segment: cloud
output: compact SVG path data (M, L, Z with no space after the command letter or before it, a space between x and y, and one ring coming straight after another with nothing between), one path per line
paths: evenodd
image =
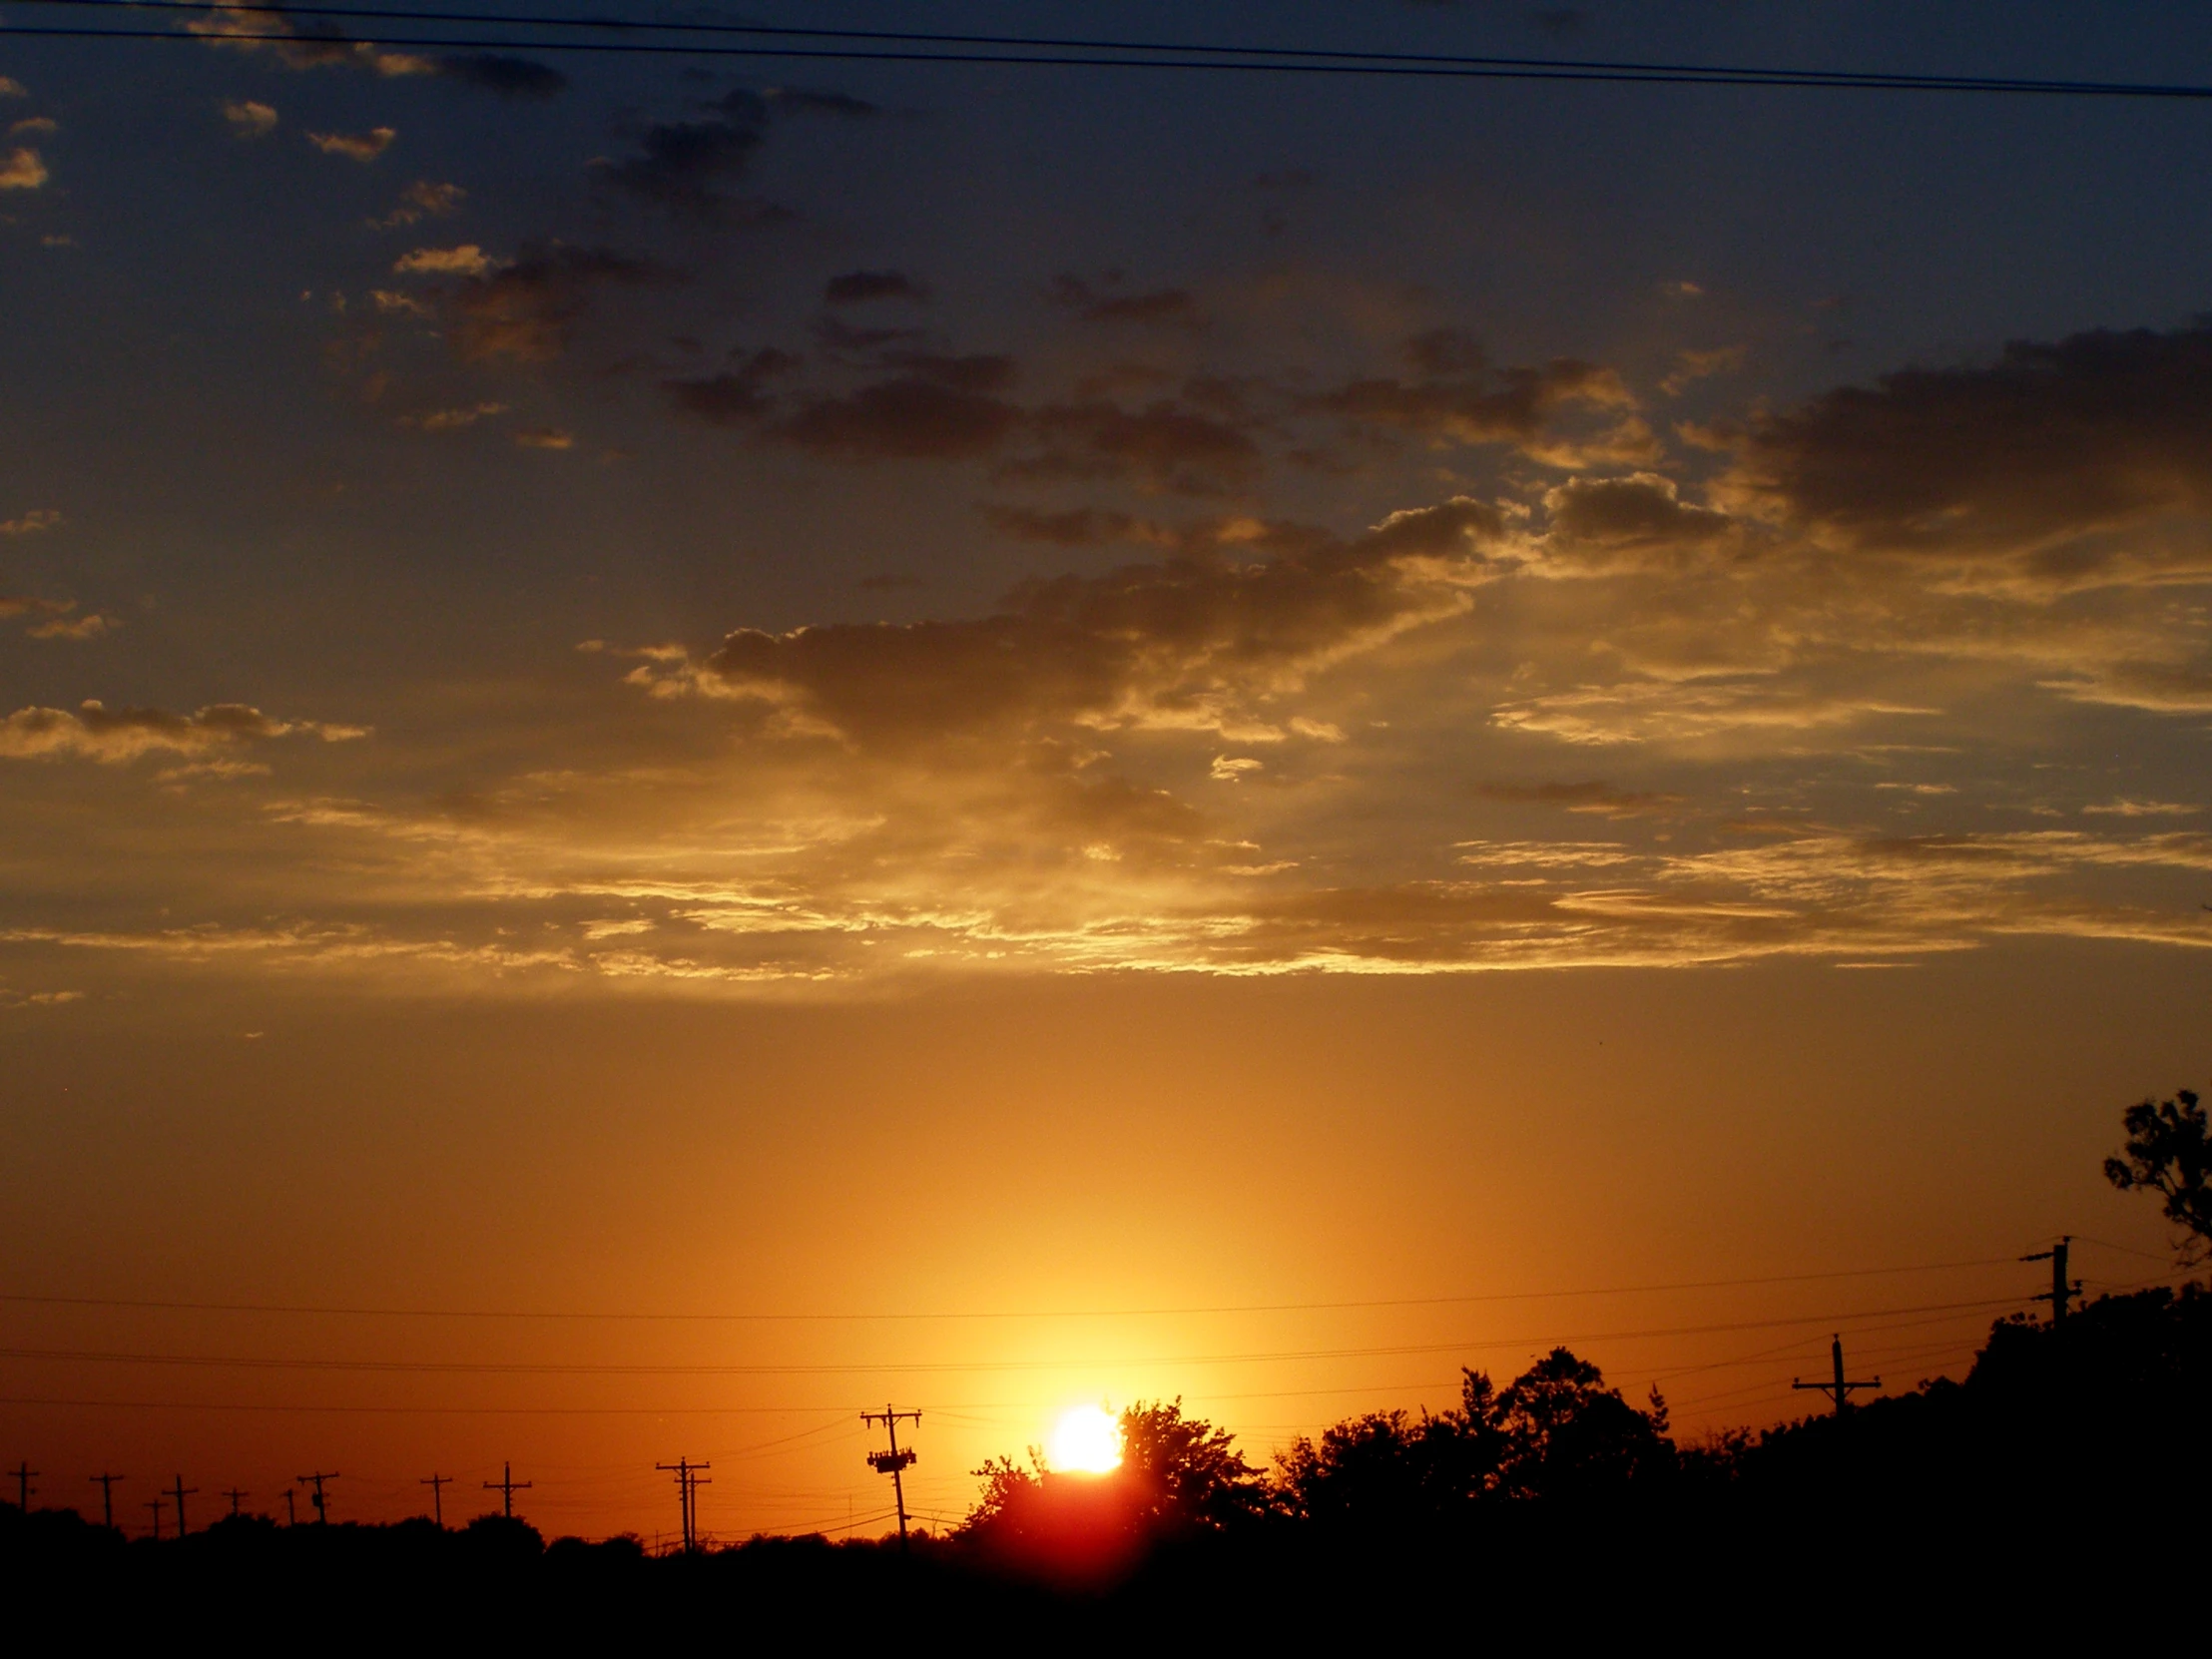
M2177 330L2079 333L2053 343L2013 341L1989 364L1888 373L1870 387L1839 387L1794 410L1757 417L1734 435L1735 461L1719 492L1722 505L1758 514L1839 548L1958 558L2052 555L2068 544L2212 508L2212 323ZM2091 570L2123 562L2126 549L2108 544L2074 549Z
M550 451L565 451L571 449L576 441L574 433L556 427L535 427L518 430L513 438L518 446Z
M836 91L790 88L768 88L761 94L768 106L780 114L819 115L858 121L873 119L885 114L881 107L865 100Z
M438 432L462 429L508 412L509 404L493 401L484 401L471 405L443 408L399 417L398 424L426 432Z
M928 297L928 289L914 277L896 271L863 271L846 273L831 278L825 284L824 301L829 304L841 305L888 299L920 301Z
M279 113L271 105L253 100L229 100L221 106L222 114L235 136L243 140L253 140L265 137L279 124Z
M217 49L271 56L290 71L351 68L385 78L442 78L507 97L551 97L567 87L567 78L554 69L529 59L488 52L430 54L386 49L353 39L325 19L297 25L276 8L250 9L217 5L206 15L188 20L185 28Z
M59 123L50 117L33 117L15 122L8 127L9 136L35 135L44 136L53 135L59 131Z
M370 222L374 229L391 229L417 223L423 219L449 217L458 212L466 199L467 191L455 184L418 180L408 186L391 212L381 218Z
M1126 481L1145 491L1201 495L1230 493L1258 478L1263 458L1257 442L1240 426L1173 400L1159 400L1136 410L1096 399L1047 405L1034 412L1029 423L1040 449L1008 466L1009 476L1049 479L1094 479Z
M1711 376L1732 373L1741 368L1747 354L1744 346L1732 346L1704 350L1686 349L1677 353L1676 367L1661 383L1661 389L1669 397L1678 397L1695 381Z
M1510 445L1537 459L1560 465L1652 460L1657 450L1648 428L1632 415L1636 401L1614 369L1578 359L1558 357L1542 368L1491 368L1477 342L1453 330L1438 329L1411 336L1402 347L1411 377L1369 377L1347 381L1323 392L1302 394L1300 401L1308 411L1335 416L1355 426L1403 433L1432 445ZM1551 429L1560 416L1577 412L1605 417L1600 429L1575 437Z
M673 280L672 274L658 264L609 249L559 245L525 250L509 265L472 274L449 294L453 320L448 336L462 360L546 361L560 355L598 288L656 285Z
M1470 590L1492 576L1484 550L1503 530L1495 508L1463 498L1392 516L1354 540L1251 564L1216 555L1129 566L1101 577L1064 577L1018 589L1004 610L974 621L832 626L776 634L740 629L702 661L678 647L652 652L629 679L656 696L702 696L753 706L779 731L891 749L1069 729L1206 731L1234 741L1285 741L1292 709L1277 706L1327 667L1376 649L1402 633L1465 611Z
M21 98L29 95L24 85L11 77L0 75L0 98Z
M621 190L664 207L695 216L714 217L728 205L722 189L742 177L767 138L768 106L758 95L735 88L711 106L713 113L703 120L662 123L649 126L639 138L638 154L609 167L607 177Z
M2107 804L2085 806L2080 810L2084 816L2111 816L2131 819L2151 817L2178 817L2193 816L2203 811L2201 806L2121 798Z
M63 516L59 511L51 509L33 509L0 523L0 536L18 536L40 533L57 528L63 523Z
M772 348L760 350L738 360L730 370L712 376L664 381L664 389L679 412L716 424L733 425L750 423L767 416L772 404L765 383L798 366L799 358Z
M2122 662L2067 678L2039 681L2038 685L2070 701L2164 714L2185 715L2212 712L2212 668Z
M1728 515L1681 502L1674 480L1648 471L1622 477L1574 478L1545 492L1542 498L1549 530L1544 549L1551 560L1583 570L1673 564L1730 534L1735 525Z
M1118 283L1111 283L1103 290L1075 275L1064 274L1054 278L1049 295L1084 321L1192 325L1201 319L1195 298L1186 288L1174 287L1138 292L1119 291Z
M474 243L446 249L418 248L399 258L391 268L397 275L450 275L477 277L485 276L501 264L489 257Z
M340 156L364 164L373 162L381 156L397 136L395 129L379 126L364 134L306 133L307 141L324 154Z
M1000 398L918 375L908 375L862 387L849 394L815 400L767 429L775 441L816 454L847 460L908 459L956 459L996 453L1022 422L1021 410Z
M1661 792L1623 792L1601 782L1591 782L1518 785L1488 783L1475 786L1477 794L1486 799L1509 803L1562 807L1566 812L1616 819L1676 816L1686 804L1683 796Z
M82 642L98 638L120 626L118 619L96 612L77 617L53 616L25 631L32 639Z
M49 181L50 175L37 149L18 146L0 160L0 191L19 190L38 190Z
M75 616L76 601L0 595L0 620L29 616L36 619L24 632L32 639L80 642L97 638L121 626L120 619L98 613Z
M306 722L274 721L246 704L210 705L189 716L148 708L126 707L111 710L98 700L88 700L74 712L38 707L22 708L0 721L0 759L31 760L82 758L113 765L158 752L198 755L246 743L304 734L332 743L365 737L365 729Z
M436 59L438 74L463 84L510 98L549 99L566 90L570 83L563 73L533 60L505 54L478 52L446 54Z

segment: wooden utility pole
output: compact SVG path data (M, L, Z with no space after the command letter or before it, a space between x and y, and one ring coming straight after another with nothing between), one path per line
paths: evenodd
M112 1500L112 1489L113 1483L128 1476L104 1472L90 1477L90 1481L100 1483L103 1488L103 1502L104 1524L112 1530L114 1526Z
M25 1515L29 1513L30 1479L42 1472L30 1468L26 1459L20 1461L18 1469L10 1472L18 1481L19 1489L19 1507Z
M327 1514L324 1481L340 1477L336 1471L310 1473L294 1477L296 1483L311 1482L314 1488L310 1498L310 1506L315 1512L316 1524L327 1524ZM287 1491L287 1505L291 1501Z
M712 1467L710 1462L691 1463L687 1458L680 1458L677 1465L655 1464L657 1470L676 1474L679 1487L683 1545L684 1553L694 1553L699 1545L696 1518L696 1486L713 1482L701 1476L699 1471Z
M176 1483L172 1491L177 1506L178 1536L183 1537L187 1531L185 1503L185 1496L198 1493L199 1488L185 1488L181 1474L176 1477Z
M531 1488L533 1481L514 1482L511 1476L511 1462L503 1462L503 1478L501 1482L483 1482L484 1489L501 1491L503 1498L503 1513L508 1519L513 1517L512 1500L514 1490Z
M2052 1264L2051 1291L2035 1296L2029 1300L2051 1303L2052 1308L2052 1326L2061 1325L2067 1314L2069 1301L2081 1295L2081 1281L2068 1281L2067 1275L2070 1235L2061 1237L2052 1249L2021 1257L2022 1262L2049 1260Z
M296 1479L294 1485L286 1488L284 1495L287 1511L287 1526L296 1526L296 1510L295 1506L296 1492Z
M1813 1382L1793 1381L1793 1388L1817 1390L1829 1395L1834 1400L1834 1414L1841 1418L1847 1407L1849 1394L1856 1389L1882 1386L1879 1377L1869 1380L1847 1381L1843 1351L1839 1333L1832 1342L1833 1380L1828 1382Z
M235 1519L240 1513L240 1503L244 1496L252 1494L235 1487L225 1490L222 1495L229 1497L231 1504L230 1514Z
M903 1501L902 1470L917 1461L917 1454L910 1448L901 1450L896 1441L896 1421L904 1419L918 1423L921 1413L919 1409L900 1411L887 1404L883 1412L864 1412L860 1414L864 1424L880 1421L886 1426L889 1444L888 1452L871 1452L865 1460L880 1473L889 1473L893 1480L899 1534L902 1550L907 1544L907 1512Z
M147 1502L152 1518L152 1536L157 1540L161 1538L160 1521L164 1499L158 1495Z
M434 1471L432 1476L421 1479L417 1483L430 1484L433 1488L433 1518L435 1523L442 1529L442 1484L451 1482L455 1477L445 1476Z

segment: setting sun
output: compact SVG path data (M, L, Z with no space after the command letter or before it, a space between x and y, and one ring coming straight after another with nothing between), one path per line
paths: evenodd
M1055 1471L1105 1473L1119 1466L1122 1458L1120 1429L1116 1417L1101 1406L1088 1404L1075 1407L1062 1414L1053 1428L1047 1446L1048 1463Z

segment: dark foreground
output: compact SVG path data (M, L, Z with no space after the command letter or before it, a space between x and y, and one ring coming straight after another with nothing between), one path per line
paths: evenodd
M1796 1650L2102 1632L2099 1649L2159 1646L2166 1629L2206 1628L2212 1556L2212 1295L2112 1297L2050 1327L2000 1325L1969 1377L1768 1433L1674 1447L1659 1413L1590 1412L1588 1395L1549 1420L1533 1465L1469 1417L1354 1419L1278 1474L1204 1493L1137 1468L1125 1493L1087 1488L1069 1509L1049 1482L1000 1484L1001 1506L959 1537L890 1544L772 1538L692 1557L649 1558L633 1541L542 1540L519 1522L285 1528L245 1516L178 1541L130 1541L69 1511L0 1509L0 1577L19 1620L46 1608L109 1644L138 1635L359 1649L470 1644L637 1645L674 1638L835 1649L880 1645L981 1648L1419 1646L1683 1638Z

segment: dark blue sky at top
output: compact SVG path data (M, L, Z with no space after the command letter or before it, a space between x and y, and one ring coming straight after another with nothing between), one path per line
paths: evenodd
M173 45L11 42L0 67L33 91L9 109L52 115L49 191L8 203L4 447L19 488L100 500L132 527L96 557L119 587L190 567L196 592L250 605L288 569L348 605L388 581L421 596L481 585L466 610L517 584L596 574L692 630L744 619L779 625L894 606L965 606L991 597L1031 554L992 555L956 506L973 485L830 492L769 465L771 539L729 521L732 444L670 421L649 391L606 372L618 345L545 374L538 412L629 453L625 466L553 476L536 455L425 456L419 439L364 427L314 370L330 331L321 296L378 285L413 233L365 229L413 178L451 180L471 193L464 215L416 230L504 255L549 238L645 253L688 274L652 305L711 352L803 337L825 277L854 268L911 270L933 290L930 323L954 350L1053 353L1065 322L1039 295L1055 275L1127 271L1131 284L1217 290L1267 275L1403 293L1510 364L1565 354L1656 363L1677 347L1757 340L1757 392L1780 400L1900 365L1983 354L2003 338L2182 320L2199 308L2210 207L2200 191L2212 116L2202 104L1070 70L553 58L571 86L543 102ZM2212 27L2143 8L1656 5L1542 13L1506 5L838 6L760 15L863 24L1936 71L2168 78L2212 71ZM734 195L796 211L791 224L713 229L682 222L594 183L587 163L628 154L642 125L683 118L728 85L842 90L889 112L874 121L779 117ZM1374 347L1308 315L1191 348L1214 367L1345 366ZM372 167L315 153L299 133L386 126L399 137ZM268 101L284 124L260 145L234 140L214 108L224 98ZM928 573L931 588L856 599L852 579L885 569ZM423 373L459 397L472 378L426 352ZM1677 279L1705 288L1693 305L1661 295ZM646 319L621 344L655 345ZM61 14L16 6L18 25Z

